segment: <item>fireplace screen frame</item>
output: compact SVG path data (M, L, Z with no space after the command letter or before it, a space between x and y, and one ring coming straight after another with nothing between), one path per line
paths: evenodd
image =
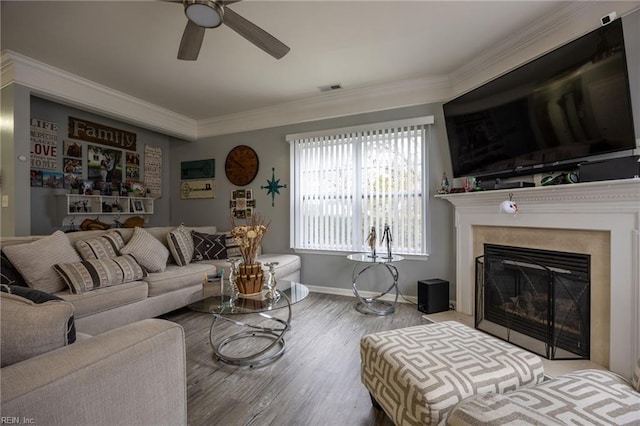
M475 263L476 280L475 323L476 328L549 359L590 359L590 255L569 253L568 265L559 266L558 261L560 252L485 244L485 254L477 257ZM531 297L532 293L536 294L535 301L537 306L535 318L523 314L521 309L515 309L523 305L524 296ZM545 290L547 295L546 300L540 296ZM495 309L496 299L502 308Z

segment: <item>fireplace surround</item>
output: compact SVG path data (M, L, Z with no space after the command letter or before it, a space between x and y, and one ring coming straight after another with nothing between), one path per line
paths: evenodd
M475 287L475 258L482 254L482 245L486 242L554 250L561 250L590 254L593 260L591 279L591 328L590 351L592 361L630 379L640 349L640 178L620 180L553 186L440 195L435 197L448 201L455 207L456 273L456 310L467 315L474 315ZM510 192L520 211L515 215L500 213L499 204L509 197Z

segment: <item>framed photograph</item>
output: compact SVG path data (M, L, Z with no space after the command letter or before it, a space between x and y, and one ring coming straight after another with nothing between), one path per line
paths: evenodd
M135 181L128 181L127 183L132 196L135 197L142 197L146 196L147 192L147 190L146 186L143 182Z
M43 172L40 170L33 170L33 168L30 172L30 179L31 183L30 186L35 187L42 187L43 185Z
M63 143L64 155L68 157L81 158L82 156L82 146L78 142L70 140L64 140Z
M64 178L63 173L59 172L54 172L44 171L42 175L43 181L43 186L51 188L64 188Z
M142 200L134 200L133 203L133 211L136 213L144 213L145 211L144 204Z

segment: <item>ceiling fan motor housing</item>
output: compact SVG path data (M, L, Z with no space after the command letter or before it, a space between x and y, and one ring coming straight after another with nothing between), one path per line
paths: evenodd
M185 13L188 19L195 24L201 27L208 28L214 28L219 26L223 23L224 8L221 4L215 1L205 0L184 0L185 9Z

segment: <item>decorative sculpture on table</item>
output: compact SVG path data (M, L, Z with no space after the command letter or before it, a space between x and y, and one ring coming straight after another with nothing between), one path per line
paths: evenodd
M275 266L279 264L279 262L264 263L269 268L267 281L266 285L268 290L265 296L268 300L276 301L280 299L280 295L277 290L277 283L275 275Z
M237 244L242 257L242 262L238 264L236 280L236 284L241 295L259 295L262 291L264 280L264 275L261 263L256 261L256 257L263 237L268 230L268 222L259 213L254 213L251 217L246 219L246 225L236 225L235 218L231 217L232 228L231 235Z
M386 259L392 259L392 255L391 248L392 237L389 225L385 223L384 228L382 239L381 238L381 243L385 243L386 240L386 243L387 255Z
M377 237L376 230L374 226L372 226L369 234L367 238L368 240L368 245L369 245L371 249L371 253L370 257L375 258L377 257L376 252L376 241Z
M239 296L239 292L238 288L236 284L237 273L237 269L236 262L240 259L226 259L230 264L230 270L229 275L227 280L225 280L224 275L224 270L222 270L220 279L221 291L221 295L222 306L227 307L233 307L235 303Z

